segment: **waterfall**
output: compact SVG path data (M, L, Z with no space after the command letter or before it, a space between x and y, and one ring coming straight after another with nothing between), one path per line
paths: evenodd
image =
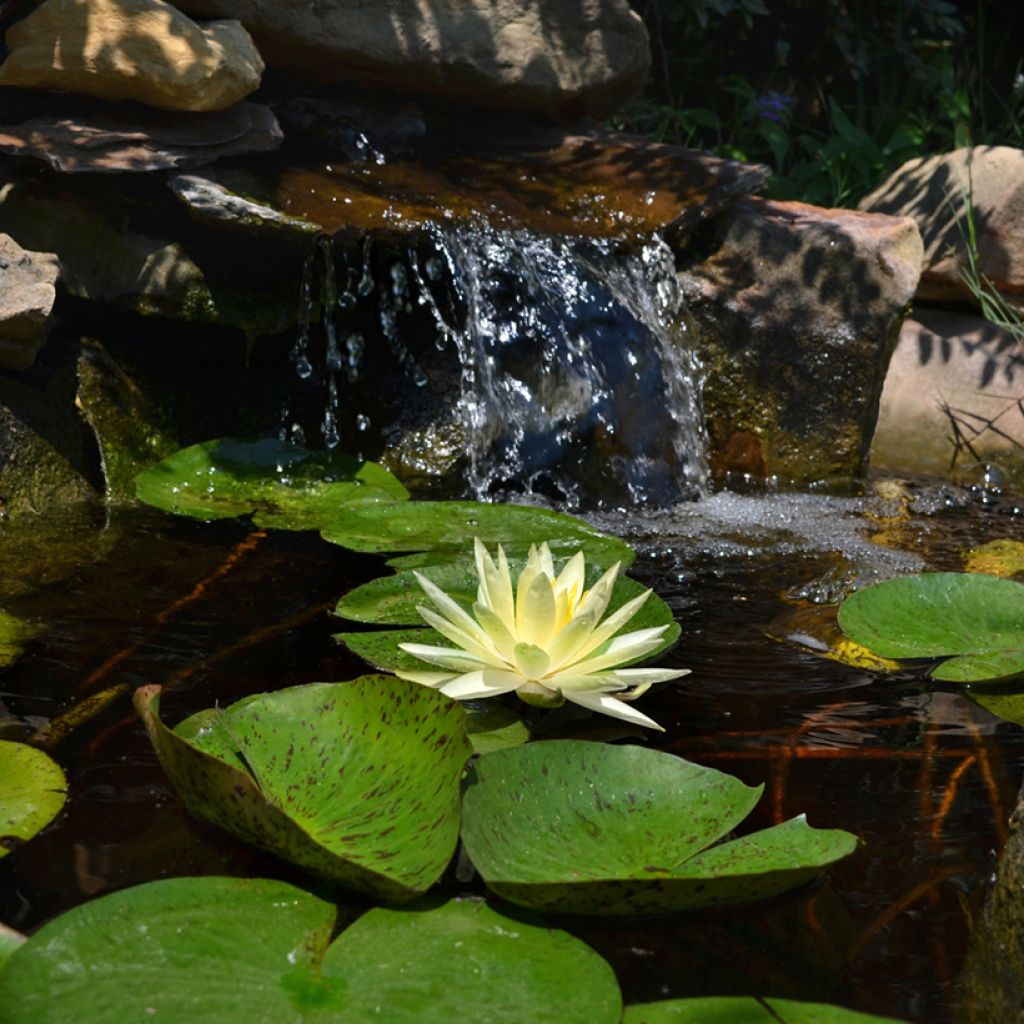
M309 377L309 285L319 277L324 339L321 371L329 407L320 432L329 446L337 443L338 388L359 379L358 359L349 358L340 383L341 351L362 353L363 335L345 328L346 312L358 304L409 379L422 389L429 381L420 364L433 347L457 355L460 392L453 411L465 430L465 489L479 499L535 494L575 507L665 506L703 494L708 476L697 361L691 346L671 250L659 237L626 246L621 240L553 236L476 224L434 227L399 251L392 240L372 259L368 242L332 257L322 244L317 257L327 271L306 273L302 297L305 309L294 354L298 373ZM423 339L423 324L431 325L434 339ZM368 416L359 412L363 431Z

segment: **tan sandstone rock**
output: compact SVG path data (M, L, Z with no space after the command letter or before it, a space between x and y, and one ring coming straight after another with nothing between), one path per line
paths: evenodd
M704 402L716 475L748 474L804 483L852 478L861 472L873 431L886 370L903 317L914 293L921 264L921 239L913 220L748 197L717 218L683 255L679 281L696 326L695 344L705 369Z
M51 253L25 251L8 235L0 233L0 369L24 370L32 365L39 350L47 339L55 296L55 285L60 272L57 257Z
M270 67L283 69L305 80L352 84L362 89L404 93L416 99L563 117L609 114L643 86L650 64L649 43L643 22L626 0L360 0L319 0L315 4L276 0L174 0L180 8L198 16L238 18L253 35Z
M47 0L40 8L8 30L6 40L11 52L0 67L0 85L36 88L91 96L107 100L134 100L163 110L218 111L231 106L258 87L264 65L247 31L237 21L220 21L201 27L164 0Z
M915 159L905 163L859 205L864 210L913 217L919 225L925 247L924 264L917 298L940 301L973 301L972 294L962 281L960 270L965 263L965 236L964 203L969 190L973 190L973 207L979 254L979 269L1003 294L1017 305L1024 304L1024 150L1002 146L980 146L933 157Z
M870 459L873 468L887 472L947 476L970 481L979 463L996 464L1006 482L1016 485L1024 481L1024 346L1007 332L978 317L919 308L904 324L886 378Z

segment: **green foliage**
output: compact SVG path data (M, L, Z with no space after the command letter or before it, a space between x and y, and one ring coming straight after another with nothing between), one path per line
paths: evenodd
M501 751L480 759L469 772L463 804L463 841L467 853L492 891L515 904L560 912L632 915L740 905L773 896L802 884L857 848L857 838L840 830L814 830L801 818L725 843L718 842L748 815L762 792L731 777L674 756L633 746L613 746L577 741L549 741Z
M66 782L61 768L45 753L25 744L0 740L0 858L4 857L17 845L31 838L49 823L62 810L66 797Z
M924 573L875 584L851 595L839 609L839 625L849 637L882 656L892 658L950 658L929 673L936 679L960 682L1012 677L1024 673L1024 584L983 574L957 573Z
M885 0L880 4L851 6L838 0L650 0L640 7L652 37L655 66L648 96L626 112L622 124L658 139L713 151L725 157L768 163L775 171L768 194L831 206L852 205L896 167L912 157L957 148L968 133L981 143L1020 145L1024 135L1024 82L1018 42L1024 26L1024 11L1005 12L986 0L969 9L944 0Z

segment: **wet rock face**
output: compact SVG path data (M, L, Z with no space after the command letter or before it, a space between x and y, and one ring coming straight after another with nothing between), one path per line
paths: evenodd
M444 0L427 4L414 0L328 0L312 4L283 3L279 0L175 0L180 9L204 17L238 18L253 35L268 65L306 79L407 93L421 99L447 100L457 105L474 104L524 113L558 116L607 115L643 85L650 62L648 39L642 21L625 0Z
M1010 300L1024 306L1024 150L1008 147L979 146L939 156L908 161L860 203L860 209L915 218L924 241L924 265L917 298L940 301L975 301L961 279L960 268L966 264L964 238L968 227L963 219L965 196L973 190L974 223L978 233L979 269Z
M51 253L26 252L7 234L0 234L0 370L24 370L31 366L48 335L55 296L55 285L60 272L57 257Z
M7 32L6 42L11 51L0 68L0 85L26 87L85 95L108 100L133 100L161 109L195 111L224 110L258 88L264 65L250 37L238 21L222 21L201 27L163 0L49 0Z
M872 467L893 473L949 475L973 482L979 463L995 464L1002 480L1017 487L1024 482L1024 347L1011 335L978 316L916 308L913 317L906 320L884 384L878 423L871 449Z
M684 256L680 282L696 326L696 343L705 371L704 401L712 450L712 468L717 472L760 473L795 482L850 478L861 472L871 438L886 369L903 317L917 284L923 247L913 220L749 198L721 216Z

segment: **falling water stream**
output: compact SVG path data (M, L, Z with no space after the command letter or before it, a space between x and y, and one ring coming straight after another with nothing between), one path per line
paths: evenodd
M368 237L348 248L323 237L307 263L301 287L299 329L292 355L298 376L323 388L319 435L326 447L337 447L348 395L360 384L363 355L368 344L382 344L416 387L426 388L431 381L415 351L448 350L457 357L459 396L454 408L465 437L466 489L479 500L510 492L542 495L572 507L665 506L706 492L707 470L697 362L689 344L685 312L675 277L672 252L657 236L628 246L616 240L549 235L471 223L433 228L402 246L374 242ZM356 432L366 432L371 416L354 402ZM299 441L304 436L286 419L281 434Z

